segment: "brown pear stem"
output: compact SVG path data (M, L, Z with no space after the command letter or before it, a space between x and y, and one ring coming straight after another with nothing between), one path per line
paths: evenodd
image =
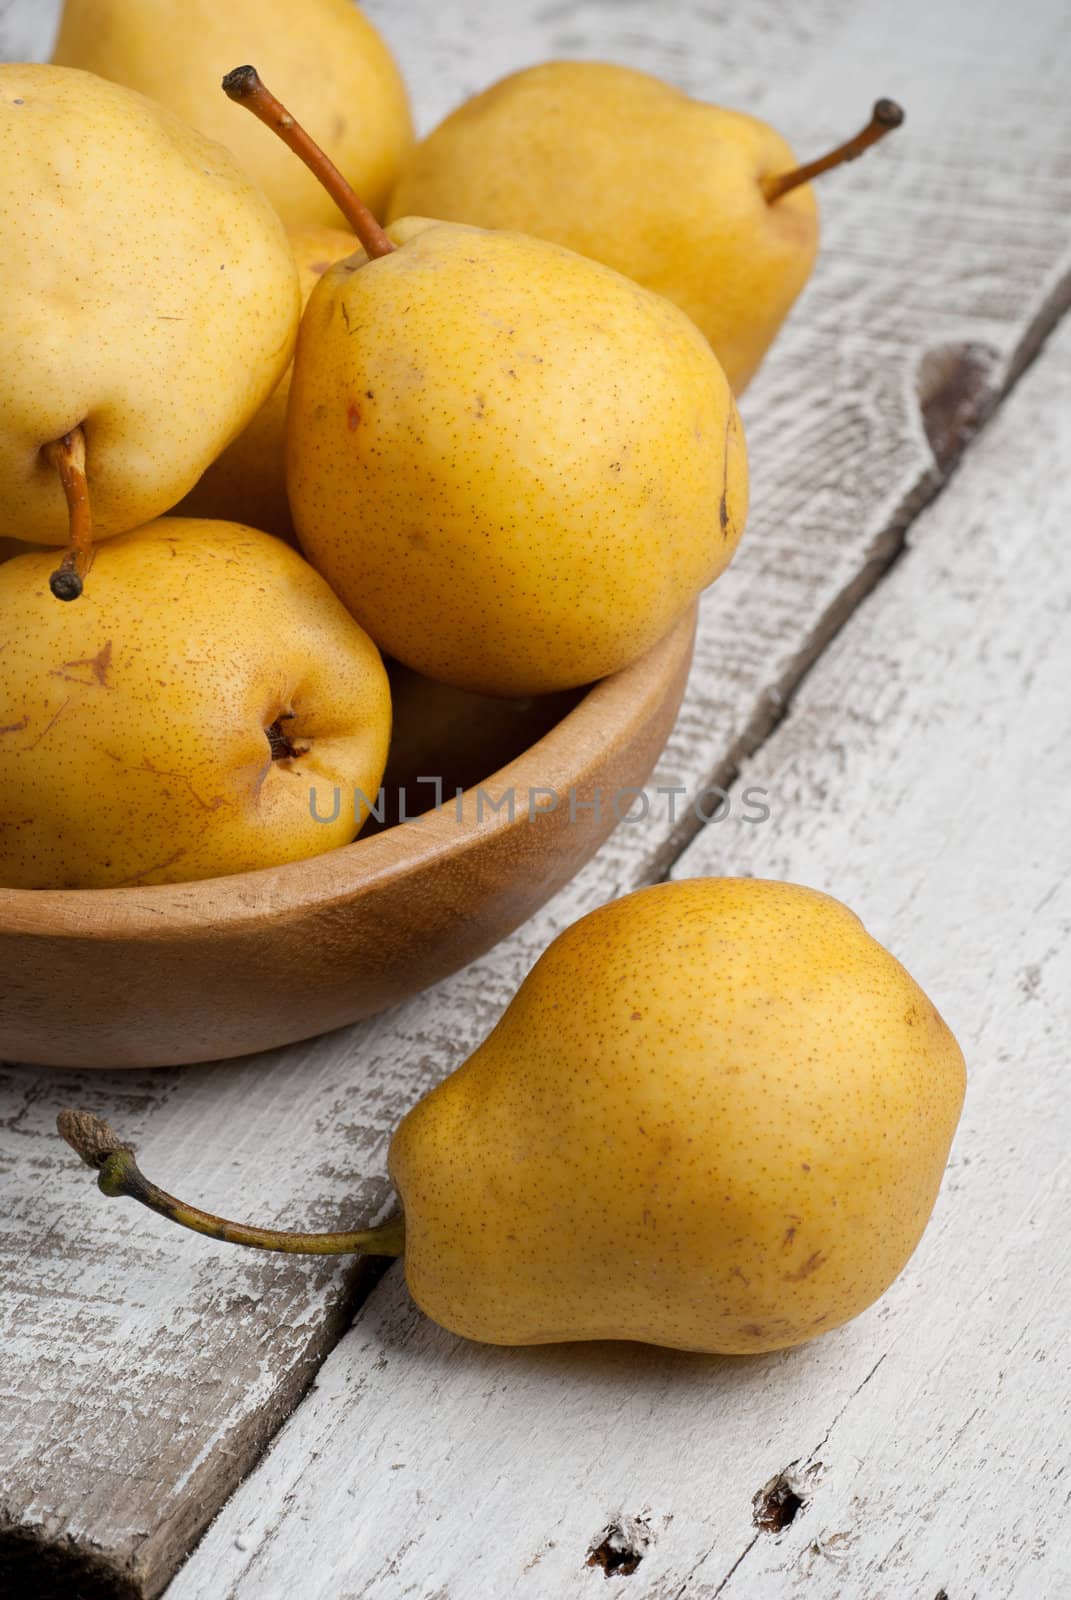
M253 65L244 65L231 70L222 80L222 87L230 99L244 106L275 132L304 163L318 180L347 220L370 258L382 257L392 252L395 247L381 226L335 165L279 100L263 83Z
M67 550L59 566L50 576L50 590L56 598L66 601L77 599L82 593L84 579L91 565L93 529L86 471L85 442L83 430L80 424L59 439L45 445L42 452L46 460L59 474L67 503L69 523L69 541Z
M87 1165L98 1168L98 1186L106 1196L128 1196L183 1227L223 1241L266 1250L290 1253L329 1255L359 1252L382 1256L403 1256L405 1244L404 1219L399 1216L371 1229L348 1232L301 1233L231 1222L173 1197L143 1176L135 1160L133 1147L121 1140L104 1120L88 1112L63 1109L57 1117L57 1130Z
M767 176L760 179L760 186L767 201L771 204L790 191L835 167L855 159L904 121L904 111L895 101L883 98L875 102L870 123L855 136L819 159L784 174Z

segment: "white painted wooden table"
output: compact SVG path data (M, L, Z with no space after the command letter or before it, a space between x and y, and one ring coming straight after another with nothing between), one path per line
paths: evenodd
M1071 125L1066 14L1059 0L812 0L660 4L381 0L367 6L403 58L422 125L510 67L555 54L611 57L663 73L691 91L766 114L807 154L851 130L878 92L903 100L909 123L895 141L823 187L825 245L818 271L746 404L755 506L738 562L706 600L691 691L652 788L666 788L646 825L623 827L564 895L492 955L395 1013L310 1044L226 1066L112 1075L0 1068L0 1396L0 1573L16 1596L145 1597L192 1600L598 1599L608 1582L628 1599L1055 1600L1070 1595L1067 1188L1071 871L1071 325L1057 326L1071 299ZM460 1343L415 1313L396 1267L375 1286L363 1265L260 1258L185 1236L133 1206L105 1205L53 1133L56 1109L73 1102L102 1112L140 1144L153 1174L224 1212L317 1226L386 1212L385 1145L400 1112L477 1043L553 933L599 902L656 877L732 871L791 878L844 897L930 992L963 1042L971 1075L965 1113L931 1229L893 1291L854 1324L806 1349L759 1359L714 1360L625 1345L502 1351ZM0 53L46 55L55 4L0 3ZM691 802L718 784L736 801L724 821L700 829ZM749 784L769 791L770 820L748 824L738 798ZM782 1502L781 1531L755 1512Z

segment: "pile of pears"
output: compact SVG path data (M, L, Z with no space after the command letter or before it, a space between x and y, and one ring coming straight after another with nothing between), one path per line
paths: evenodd
M351 1L67 0L50 65L0 65L3 325L0 419L0 885L25 889L119 888L217 877L304 858L351 842L377 798L391 744L391 684L382 657L453 691L517 700L575 690L628 666L661 639L733 559L748 512L747 448L735 402L810 272L818 236L809 176L871 144L897 117L888 101L856 140L805 168L772 130L748 116L695 103L656 79L617 66L558 62L527 70L468 103L417 146L402 77L385 43ZM253 57L286 103L250 68L220 72Z
M4 395L0 408L0 885L24 889L119 888L208 878L304 858L351 841L380 785L391 745L391 688L384 657L442 689L510 700L574 690L630 665L667 633L734 556L747 517L748 463L737 403L810 273L818 243L811 178L871 146L901 119L895 103L880 100L863 132L809 166L755 118L694 102L650 76L612 65L553 62L521 72L467 103L416 145L404 85L387 47L351 1L67 0L52 63L0 65ZM554 942L485 1044L401 1122L389 1158L404 1213L378 1229L313 1236L229 1223L173 1198L142 1175L128 1146L91 1114L64 1112L60 1130L100 1174L100 1186L220 1239L290 1251L403 1253L414 1298L449 1329L500 1344L619 1337L720 1352L769 1351L804 1341L854 1316L890 1283L913 1250L932 1207L963 1097L963 1057L931 1003L845 907L811 890L750 880L709 880L642 891L592 914ZM361 797L356 809L315 803L319 787Z

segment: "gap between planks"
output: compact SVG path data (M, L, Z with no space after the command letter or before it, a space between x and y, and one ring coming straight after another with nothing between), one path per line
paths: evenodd
M745 761L757 754L789 715L797 695L812 670L861 605L888 576L908 548L912 525L953 482L979 434L1007 401L1071 309L1071 273L1062 274L1027 329L1008 363L1005 381L993 390L986 385L991 364L970 345L939 352L944 359L934 364L934 386L930 395L920 393L919 408L934 457L934 470L922 473L854 580L848 583L823 613L786 672L781 675L725 756L713 769L699 791L704 809L736 780ZM676 864L705 827L715 824L703 822L692 810L687 823L672 834L637 885L668 880Z

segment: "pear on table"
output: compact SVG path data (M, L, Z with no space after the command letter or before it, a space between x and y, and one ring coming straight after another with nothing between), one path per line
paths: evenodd
M0 407L0 518L6 535L53 546L70 545L61 597L75 598L90 564L90 543L139 526L174 505L268 397L289 362L300 310L296 270L283 225L229 153L141 95L84 72L56 66L0 64L0 204L9 219L0 234L0 274L5 286L4 316L0 322L0 367L7 375Z
M296 543L286 488L285 473L285 443L287 408L291 371L289 367L274 391L243 431L210 466L176 509L180 515L240 521ZM302 302L306 303L315 285L334 262L353 253L358 243L352 232L316 224L288 227L288 235L298 271Z
M86 69L153 97L206 135L228 147L287 224L342 225L340 216L326 192L282 151L233 118L215 93L222 64L246 58L255 49L267 73L310 108L309 119L314 136L377 209L383 206L414 136L404 83L390 51L368 18L349 0L135 0L66 0L53 56L55 63Z
M729 563L743 529L747 500L746 451L732 393L708 343L677 307L597 263L534 237L414 219L399 221L387 236L250 67L225 79L226 92L262 117L331 184L365 250L325 272L308 302L295 355L287 423L287 487L302 549L384 650L425 675L470 692L518 696L572 688L622 668L658 641Z
M358 794L374 798L385 765L390 727L390 688L376 647L316 573L293 549L267 534L231 523L164 518L98 546L91 583L76 606L57 606L48 591L54 552L22 555L0 568L0 885L25 889L118 887L209 878L304 858L350 842L367 814ZM166 587L166 605L145 604Z
M818 245L818 210L807 180L855 156L903 119L898 105L882 99L863 133L823 159L800 168L784 138L755 117L697 101L650 74L607 63L552 61L513 74L457 108L411 153L391 199L389 217L417 215L535 234L597 259L676 302L710 340L737 395L748 384L811 272Z
M143 1177L124 1143L97 1119L65 1111L59 1129L99 1175L106 1195L128 1194L183 1225L228 1241L293 1252L402 1254L412 1297L431 1318L468 1339L508 1345L614 1338L714 1353L758 1353L802 1344L858 1315L892 1283L919 1242L938 1191L964 1095L964 1062L956 1041L923 991L843 904L808 888L753 879L698 879L642 890L591 913L557 938L530 973L493 1032L468 1060L406 1115L392 1138L388 1163L404 1212L382 1228L309 1236L230 1223L176 1200Z
M728 1354L759 1352L800 1344L856 1316L891 1284L917 1244L934 1204L964 1093L963 1059L951 1033L919 987L844 905L807 888L758 880L710 879L657 886L604 906L563 933L538 962L486 1043L403 1119L390 1146L389 1167L406 1215L406 1275L413 1298L434 1320L467 1337L504 1345L615 1337Z

